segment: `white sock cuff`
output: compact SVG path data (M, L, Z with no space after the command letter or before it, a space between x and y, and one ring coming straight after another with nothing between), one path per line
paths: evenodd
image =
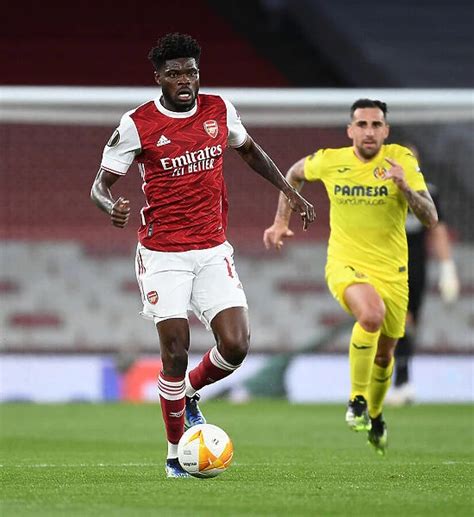
M178 456L178 444L174 444L170 442L168 442L168 446L167 459L171 459L179 457Z
M195 395L196 391L193 387L190 381L189 376L189 369L186 373L185 378L185 387L186 385L185 393L187 397L192 397Z
M185 393L185 383L184 379L177 381L168 381L163 378L160 373L158 380L158 390L160 395L164 398L168 400L178 400L184 397Z
M237 369L240 365L233 365L226 361L219 352L216 345L211 349L209 357L212 364L217 367L223 370L228 371L233 371Z

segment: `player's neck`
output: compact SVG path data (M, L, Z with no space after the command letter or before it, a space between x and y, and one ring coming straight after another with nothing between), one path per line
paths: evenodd
M196 101L190 106L178 106L169 102L169 101L164 98L164 96L161 96L159 100L160 103L166 110L179 113L191 111L195 106L196 105Z
M354 145L353 150L353 152L357 159L364 163L368 163L374 160L379 154L381 150L380 148L377 152L377 153L370 157L364 157L358 150Z

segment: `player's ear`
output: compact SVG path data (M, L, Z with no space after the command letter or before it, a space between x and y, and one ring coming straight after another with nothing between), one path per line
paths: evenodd
M156 83L161 86L161 84L160 75L158 71L155 71L154 74L154 78Z
M385 140L389 135L390 131L390 127L387 123L385 126Z
M350 138L348 139L353 139L353 133L352 124L348 124L347 127L347 136Z

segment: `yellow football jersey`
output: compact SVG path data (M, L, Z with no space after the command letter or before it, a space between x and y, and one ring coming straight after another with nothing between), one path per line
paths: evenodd
M427 190L423 175L420 170L416 159L408 148L394 144L384 145L376 156L368 162L363 162L356 156L352 147L333 149L322 149L305 159L304 174L308 181L321 180L324 184L330 200L330 224L331 230L328 247L328 263L332 261L342 262L387 280L400 278L400 273L405 273L407 266L407 244L405 226L408 203L393 181L385 178L385 173L391 166L384 158L392 158L403 167L407 183L414 191Z

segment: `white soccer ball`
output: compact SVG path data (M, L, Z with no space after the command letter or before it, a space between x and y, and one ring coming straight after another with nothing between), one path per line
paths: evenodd
M227 470L232 460L233 454L233 444L226 432L214 425L210 424L201 424L189 428L182 436L178 444L178 459L183 469L193 476L203 478L207 478L214 477Z

